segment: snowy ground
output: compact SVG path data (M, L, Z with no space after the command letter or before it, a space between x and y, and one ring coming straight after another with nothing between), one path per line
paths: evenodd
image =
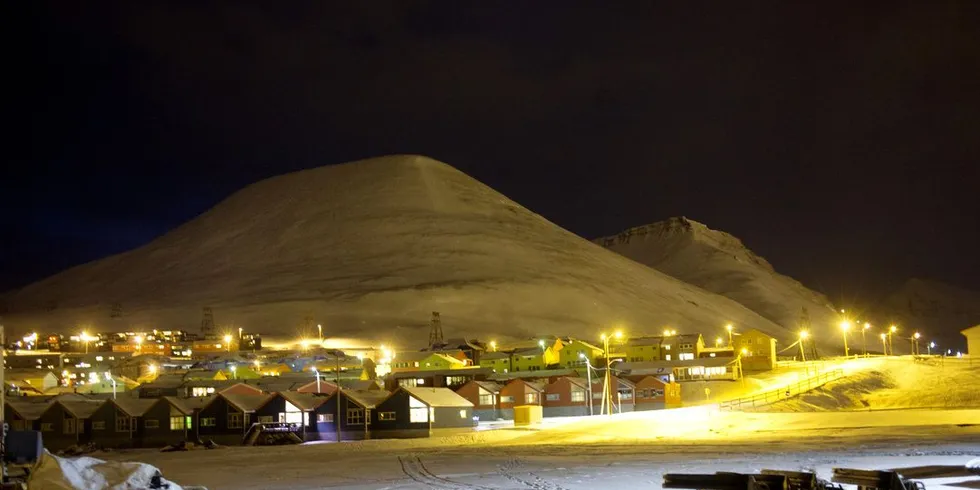
M726 413L700 408L595 417L536 430L502 430L478 432L451 438L271 447L242 447L175 453L136 451L94 455L102 459L137 460L160 467L167 478L182 484L201 484L211 489L424 488L509 488L514 489L659 488L664 472L758 471L763 468L814 469L828 478L832 467L889 468L937 465L960 465L980 456L980 410L793 413ZM980 476L930 481L931 484L970 481L968 488L980 488Z

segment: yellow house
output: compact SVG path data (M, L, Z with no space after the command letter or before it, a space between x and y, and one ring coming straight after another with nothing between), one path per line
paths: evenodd
M292 369L288 365L281 363L275 364L260 364L256 367L256 371L263 376L279 376L283 374L292 372Z
M533 371L542 370L546 368L544 357L546 350L538 346L533 348L520 349L511 354L511 364L513 372L524 371Z
M625 360L628 362L651 362L663 360L661 353L661 344L664 338L660 336L646 337L630 338L624 347Z
M980 357L980 324L961 331L961 334L965 336L967 340L967 353L971 358Z
M512 370L511 361L511 354L504 352L488 352L480 356L480 367L490 368L496 373L507 373Z
M433 370L461 369L469 366L469 362L443 353L433 352L406 352L404 353L397 353L391 364L391 371L396 372Z
M741 333L735 341L736 355L741 355L742 369L749 371L763 371L775 369L777 359L776 348L776 339L756 329L750 329Z
M559 340L555 343L559 346L558 353L558 364L562 367L566 368L585 365L585 362L581 356L585 356L591 363L595 364L596 360L601 358L603 353L601 348L578 339L569 338L567 343L563 343Z

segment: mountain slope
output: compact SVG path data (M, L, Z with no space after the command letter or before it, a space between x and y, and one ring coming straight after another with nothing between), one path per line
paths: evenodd
M213 307L217 324L270 334L298 335L298 326L306 316L323 325L325 337L356 337L424 345L430 311L441 311L446 335L524 338L553 333L592 337L619 324L631 334L656 333L668 324L681 331L713 331L729 321L754 326L785 338L789 333L738 304L635 263L571 234L446 164L419 156L393 156L303 171L271 178L246 187L204 214L143 247L71 269L17 291L8 298L7 325L16 329L71 330L90 323L93 329L124 325L128 328L172 327L197 331L203 306ZM113 303L121 305L124 320L109 320Z
M811 328L818 337L835 341L839 335L835 329L840 320L829 300L821 294L811 290L789 277L777 273L768 262L745 247L740 240L730 234L708 228L703 224L680 216L652 224L629 229L615 236L597 239L595 242L617 253L683 281L734 300L772 321L795 332L799 330L802 310L806 307L810 320Z
M910 279L903 284L901 288L890 295L876 308L878 317L898 325L903 329L899 336L908 337L910 332L919 331L924 337L923 342L936 341L943 353L950 348L953 352L964 351L966 346L965 339L959 332L969 327L980 324L980 292L967 290L936 281L919 279ZM910 351L910 341L895 344L896 353ZM920 346L922 352L926 352L925 347Z

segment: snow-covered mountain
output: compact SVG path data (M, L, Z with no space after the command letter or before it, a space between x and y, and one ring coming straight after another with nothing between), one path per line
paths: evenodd
M681 332L718 332L726 322L763 329L785 340L795 335L739 304L626 259L562 229L448 165L420 156L393 156L302 171L271 178L244 188L197 218L138 249L72 268L7 296L5 322L13 330L74 331L87 324L93 330L166 327L198 330L203 306L213 307L216 324L277 335L299 335L298 326L308 317L323 325L325 337L351 337L425 345L430 311L441 311L445 335L503 339L555 334L595 337L598 332L620 326L631 335L658 333L667 325Z
M980 324L980 292L966 290L937 281L918 279L910 279L903 284L901 288L890 295L878 306L876 316L889 322L897 324L902 328L901 337L907 337L911 332L918 331L924 336L923 341L935 340L943 352L950 348L953 352L966 350L965 338L958 332L969 327ZM895 352L907 352L910 348L909 342L903 342L900 349L896 342ZM925 348L920 346L922 352L926 352Z
M770 320L794 332L799 330L804 308L809 316L810 328L816 335L832 339L830 343L836 343L840 318L829 300L823 295L809 289L790 277L777 273L767 261L750 250L737 238L725 232L710 229L703 224L681 216L663 221L629 229L617 235L598 239L595 242L617 253L683 281L734 300Z

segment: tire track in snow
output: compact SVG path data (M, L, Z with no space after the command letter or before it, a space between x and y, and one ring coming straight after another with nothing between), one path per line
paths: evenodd
M403 473L413 480L429 487L450 490L470 489L487 490L494 490L489 487L485 487L467 483L454 481L437 475L427 468L419 456L404 457L398 456Z
M512 472L524 466L522 460L515 458L498 467L501 475L510 480L535 490L566 490L565 488L553 482L549 481L530 471L524 472L533 478L533 481L526 480L517 476Z

